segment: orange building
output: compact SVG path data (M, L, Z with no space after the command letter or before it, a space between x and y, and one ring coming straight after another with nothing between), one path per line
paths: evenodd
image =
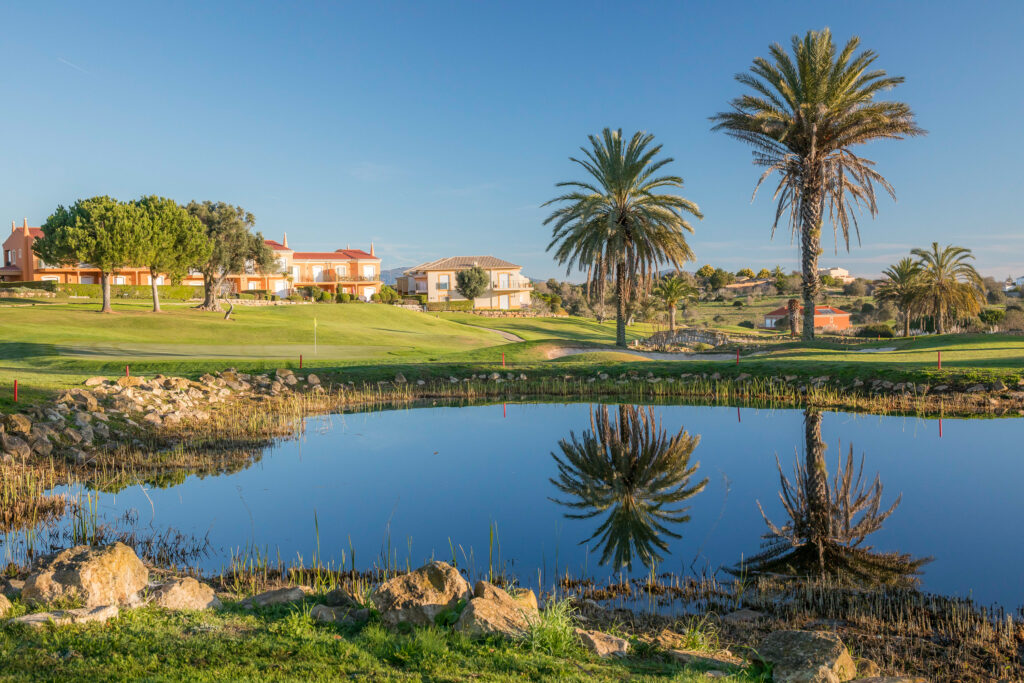
M839 331L850 327L850 313L831 306L815 306L814 327L826 331ZM771 329L777 329L780 321L786 319L789 314L788 307L781 307L765 315L764 328Z
M254 270L244 273L230 274L225 282L226 288L233 292L262 290L284 296L302 286L316 286L332 292L345 292L366 300L380 291L380 259L375 256L372 243L368 252L357 249L339 249L333 252L298 252L289 248L285 234L282 244L272 240L264 240L274 253L276 265L271 273L259 273ZM43 235L40 228L29 227L26 219L21 227L12 222L12 231L3 244L3 266L0 270L0 281L52 281L62 283L100 284L100 270L90 264L60 265L46 264L32 252L32 243ZM147 268L120 268L111 277L111 285L151 285L151 274ZM182 284L203 287L202 274L193 270L182 279ZM169 278L163 274L157 274L157 285L170 284Z

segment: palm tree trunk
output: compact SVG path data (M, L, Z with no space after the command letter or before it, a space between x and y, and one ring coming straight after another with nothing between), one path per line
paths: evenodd
M669 305L669 314L670 334L674 335L675 330L676 312L676 306L674 302Z
M910 333L910 310L903 310L904 324L904 337L909 339Z
M827 471L824 455L825 446L821 436L822 415L818 410L806 409L804 415L806 457L805 458L805 488L810 526L810 542L817 549L821 571L824 571L824 545L832 538L831 519L829 512Z
M944 318L941 300L936 299L935 316L935 325L937 334L945 334L945 329Z
M153 307L152 311L157 313L161 312L158 290L156 273L151 267L150 271L151 289L152 293Z
M101 313L112 313L111 301L110 278L110 273L106 272L101 272L101 280L102 302Z
M798 333L799 305L798 301L795 299L789 299L788 303L787 303L790 332L791 336L796 337Z
M814 327L815 309L821 285L817 270L820 247L823 180L821 169L810 171L801 192L801 250L803 309L803 340L810 340L814 339Z
M627 308L626 301L627 295L625 263L620 261L616 266L616 300L617 306L616 329L616 345L624 348L627 346L626 339L626 330Z

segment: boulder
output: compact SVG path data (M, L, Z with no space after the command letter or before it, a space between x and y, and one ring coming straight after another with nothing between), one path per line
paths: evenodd
M7 416L5 422L6 430L12 434L26 436L31 433L32 423L26 415L16 413Z
M370 612L367 608L353 609L345 607L333 607L325 605L316 605L311 610L310 615L314 620L327 623L350 624L355 624L362 623L369 620Z
M0 452L8 454L22 460L29 458L31 454L31 449L29 445L25 440L7 433L0 433Z
M359 609L366 606L363 597L343 587L340 586L327 593L324 597L324 603L329 606L334 607L339 607L351 609Z
M77 546L41 559L36 569L26 580L22 595L23 600L30 603L48 603L60 600L81 600L87 608L109 605L133 605L137 603L139 591L147 586L149 574L147 569L131 548L123 543L118 542L102 547Z
M275 371L276 377L280 378L288 376L293 376L294 374L292 370L285 368L280 368Z
M49 624L60 626L72 624L101 623L117 617L119 613L118 607L113 605L108 605L89 608L84 608L35 613L12 619L7 623L20 624L36 628L41 628Z
M84 385L88 387L93 387L101 385L106 381L106 377L96 376L95 377L91 377L85 380Z
M295 587L287 587L273 590L272 590L253 596L242 601L241 606L246 609L251 609L295 602L303 599L305 595L301 588Z
M317 386L321 384L321 380L319 378L316 374L310 373L307 377L307 381L309 385L313 386Z
M629 648L629 641L597 631L593 631L577 628L573 630L588 650L599 657L604 658L614 656L624 656L628 654Z
M2 593L0 593L0 618L5 617L12 607L10 600Z
M170 579L153 592L151 604L172 611L191 610L216 609L221 607L222 603L215 595L213 588L206 584L201 583L192 577Z
M472 596L469 584L454 567L444 562L434 561L410 573L392 578L379 586L372 596L373 603L381 613L382 621L391 627L402 623L423 626L433 625L436 616L447 609L455 608L460 600L469 601Z
M143 378L136 376L125 376L121 377L117 380L117 384L122 387L136 387L142 385L144 381Z
M536 597L528 590L533 602L526 596L516 598L504 590L485 581L478 581L474 588L474 596L465 607L454 628L470 637L498 635L510 638L521 638L528 633L532 620L537 617Z
M397 371L394 378L394 384L405 384L407 381L403 373Z
M777 683L840 683L852 680L856 673L855 664L842 640L833 633L817 631L792 631L776 631L768 635L755 651L756 659L772 666L773 680Z

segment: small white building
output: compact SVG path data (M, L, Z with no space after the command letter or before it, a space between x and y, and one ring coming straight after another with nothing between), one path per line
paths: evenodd
M818 271L819 276L823 276L828 275L838 282L843 284L847 284L854 281L856 278L850 275L850 273L847 269L839 267L833 267L831 268L819 268Z

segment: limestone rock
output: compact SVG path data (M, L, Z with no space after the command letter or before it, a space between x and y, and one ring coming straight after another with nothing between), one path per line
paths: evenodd
M315 620L328 623L351 624L362 623L369 620L370 612L367 608L354 609L343 607L333 607L326 605L317 605L312 608L310 615Z
M519 638L525 636L529 630L531 622L537 615L536 598L531 591L527 591L532 598L532 606L529 596L514 597L504 590L485 581L478 581L474 588L474 596L462 612L454 628L471 637L478 637L490 635L499 635L509 638Z
M2 593L0 593L0 618L5 617L10 610L12 605L8 598Z
M106 381L106 377L96 376L95 377L91 377L85 380L84 385L88 387L93 387L101 385Z
M407 381L403 373L399 372L395 373L394 384L405 384Z
M313 386L317 386L321 384L321 380L319 378L316 374L310 373L307 377L307 381L309 385Z
M600 657L604 658L614 656L625 656L629 650L629 641L597 631L590 631L577 628L574 631L588 650Z
M756 650L755 658L772 665L773 679L776 683L841 683L853 679L856 672L855 664L843 642L837 635L828 632L800 631L776 631L768 635Z
M142 385L144 381L143 378L136 376L125 376L121 377L117 380L117 384L122 387L136 387Z
M253 596L242 601L241 606L246 609L253 609L257 607L264 607L289 603L298 601L304 598L305 594L300 587L286 587L269 591Z
M87 608L109 605L136 605L138 593L148 584L148 570L130 547L118 542L102 547L77 546L48 557L42 558L35 571L27 578L21 597L28 603L48 603L59 600L81 600Z
M371 599L381 614L382 621L391 627L404 622L414 625L427 626L433 625L435 616L447 609L456 607L460 600L469 600L472 596L469 584L454 567L444 562L434 561L412 572L390 579L379 586Z
M30 614L10 620L9 623L21 624L36 628L41 628L51 623L58 626L73 624L102 623L117 617L119 613L118 607L113 605L108 605L89 608L83 608Z
M16 436L5 433L0 433L0 452L6 453L23 460L31 457L31 449L28 443L24 440Z
M334 607L341 607L351 609L359 609L366 606L363 597L343 587L340 586L327 593L324 597L324 603L329 606Z
M18 435L26 436L31 433L32 423L28 417L22 414L15 413L7 416L5 422L7 431L13 434Z
M215 609L222 607L222 603L215 595L213 588L206 584L201 583L192 577L171 579L163 584L153 593L152 604L159 607L170 610L192 610Z

